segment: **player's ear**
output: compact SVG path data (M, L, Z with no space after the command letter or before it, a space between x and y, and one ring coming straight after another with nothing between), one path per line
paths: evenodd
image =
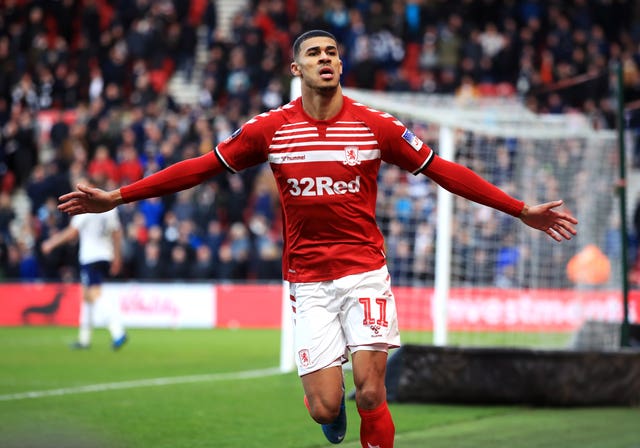
M293 61L292 63L291 61L290 69L293 76L300 76L301 74L300 68L299 64L295 61Z

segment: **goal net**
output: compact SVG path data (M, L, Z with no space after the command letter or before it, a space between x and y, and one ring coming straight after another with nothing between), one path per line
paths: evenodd
M594 131L582 115L542 116L533 114L517 102L497 99L480 101L411 93L387 93L345 89L346 94L368 106L393 114L443 157L467 166L512 195L532 205L563 198L566 209L579 219L578 236L558 244L544 233L529 228L513 217L452 195L424 176L413 176L395 167L382 164L378 202L378 221L386 240L389 267L398 303L403 341L439 345L499 345L550 348L571 346L586 322L620 322L622 318L619 211L616 187L619 165L615 132Z

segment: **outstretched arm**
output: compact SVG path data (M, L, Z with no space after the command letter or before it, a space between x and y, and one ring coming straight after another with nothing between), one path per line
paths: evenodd
M79 184L76 191L64 195L59 198L60 203L58 209L71 215L87 213L102 213L126 202L131 202L152 197L162 196L190 188L222 172L224 168L212 151L202 156L181 161L134 183L115 190L108 191Z
M543 231L556 241L569 240L577 233L574 227L578 222L571 214L554 210L564 203L560 200L532 206L526 204L512 197L505 192L481 177L473 171L459 164L447 161L435 155L434 160L430 163L423 173L432 179L448 191L470 200L504 212L519 218L528 226Z

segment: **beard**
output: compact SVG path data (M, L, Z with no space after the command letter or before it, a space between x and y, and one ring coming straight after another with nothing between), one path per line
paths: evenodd
M319 93L323 95L327 95L332 94L336 92L338 88L338 87L337 83L336 85L326 86L317 86L314 90Z
M339 86L339 80L338 82L327 84L329 83L307 83L307 85L310 89L323 96L327 96L335 93Z

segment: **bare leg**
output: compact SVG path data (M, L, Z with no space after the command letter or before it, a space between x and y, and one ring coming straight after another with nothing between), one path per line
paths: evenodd
M388 448L394 448L395 426L387 405L385 379L387 356L386 352L366 351L361 350L353 354L354 380L356 387L356 402L361 419L360 432L360 439L362 447L367 448L371 447Z
M79 327L78 342L83 346L89 346L92 338L93 322L93 309L94 303L100 295L100 285L92 285L87 287L82 288L83 301L81 305L79 323Z
M342 368L339 366L334 366L305 375L301 377L303 388L308 401L310 415L317 423L326 424L333 422L338 416L343 395L343 379Z
M376 408L386 400L385 374L386 374L387 353L379 351L373 351L361 350L354 353L352 357L353 363L354 382L356 389L356 403L359 409L363 409L368 410Z

